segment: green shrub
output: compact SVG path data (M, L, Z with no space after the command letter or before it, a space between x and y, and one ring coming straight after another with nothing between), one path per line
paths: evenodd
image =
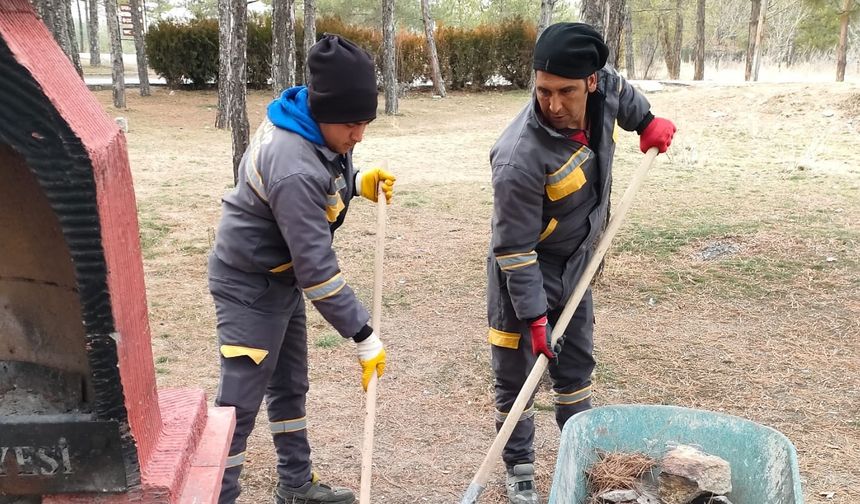
M485 25L469 30L455 27L439 26L435 32L442 75L451 90L482 89L491 77L498 75L520 88L527 86L531 72L531 58L535 35L535 26L521 18L512 18L495 25ZM197 87L206 86L218 77L218 25L215 19L198 19L187 22L161 20L151 27L145 39L151 68L165 79L170 87L177 87L187 82ZM272 47L271 16L255 15L248 20L247 81L250 88L267 88L271 75L271 53ZM417 80L431 78L424 34L403 31L397 34L396 45L398 81L409 84ZM336 33L348 38L374 55L380 76L382 71L381 30L346 24L339 17L320 17L316 23L317 41L326 33ZM303 46L304 28L299 21L296 27L296 75L298 83L303 81L305 56Z
M431 70L429 66L426 40L424 36L411 33L405 33L401 32L397 37L396 44L396 63L398 78L399 82L410 84L417 79L424 78L431 79Z
M536 27L519 16L502 22L496 29L496 51L498 70L499 75L509 81L517 88L524 88L528 86L532 70L532 59L534 44L536 37Z
M493 28L489 26L480 26L470 30L465 30L461 28L443 27L437 29L438 50L444 78L451 89L458 90L467 88L480 89L484 87L487 81L497 70L495 45L495 33Z
M218 73L218 22L210 19L196 19L186 23L169 20L161 20L151 27L146 36L146 47L150 65L154 71L165 79L168 85L173 88L178 87L188 80L194 87L203 87L216 78Z
M272 72L272 23L271 16L254 15L249 19L247 41L247 84L249 88L262 89L268 87Z
M156 73L165 79L169 87L176 88L182 84L184 64L182 53L186 29L181 25L170 20L162 20L150 27L146 37L145 43L149 64Z

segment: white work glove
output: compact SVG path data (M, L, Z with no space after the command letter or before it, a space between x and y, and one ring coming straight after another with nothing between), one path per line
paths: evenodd
M362 368L362 386L366 392L369 383L375 371L378 377L382 376L385 368L386 360L386 354L382 342L374 330L369 337L360 342L356 343L356 347L358 358Z

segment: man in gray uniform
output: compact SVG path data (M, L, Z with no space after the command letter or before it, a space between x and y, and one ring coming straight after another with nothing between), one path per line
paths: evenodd
M488 317L496 396L496 425L500 428L540 352L550 359L549 370L553 385L556 420L560 429L571 415L591 407L591 376L595 363L592 354L593 309L591 291L587 291L565 333L563 350L549 348L550 326L556 322L592 254L592 248L602 230L608 212L616 121L625 130L639 132L642 152L656 146L662 153L667 149L676 128L670 121L651 115L649 102L606 63L608 50L600 34L583 23L558 23L547 28L536 43L533 63L536 71L535 96L503 133L490 152L494 198L491 248L488 259ZM507 489L510 502L517 504L540 502L534 486L534 409L530 403L518 422L502 454L508 470Z
M340 334L355 341L362 372L362 384L365 389L374 371L382 376L386 357L382 342L368 324L370 318L341 273L332 245L334 231L342 224L352 196L359 194L375 201L380 182L389 202L395 177L377 168L356 173L352 163L352 148L361 141L367 124L375 118L377 105L376 74L372 57L353 43L336 35L326 35L310 49L307 62L310 70L310 85L290 88L268 106L267 116L253 137L242 159L237 187L223 198L222 216L209 266L209 285L216 309L221 369L216 405L235 407L237 422L224 474L219 504L234 503L240 492L238 481L245 455L246 445L264 394L277 458L278 484L273 495L274 503L352 503L355 499L351 490L323 485L312 470L306 427L305 397L308 390L307 340L304 295Z

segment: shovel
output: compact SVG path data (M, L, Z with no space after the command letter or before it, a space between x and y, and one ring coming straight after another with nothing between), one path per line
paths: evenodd
M611 218L593 254L551 333L552 342L551 349L564 333L591 281L629 209L658 152L657 148L650 148L636 171L626 191ZM548 359L541 353L536 361L502 426L477 472L467 489L460 504L476 504L487 483L491 472L511 434L548 365Z
M359 499L359 504L370 504L370 497L373 447L378 377L375 371L368 384L366 399L366 411L362 451L361 477ZM374 265L374 278L372 316L371 325L377 334L381 333L382 286L383 276L383 265L386 221L386 199L381 182L377 189L377 212L376 241ZM387 163L383 162L380 167L387 168Z

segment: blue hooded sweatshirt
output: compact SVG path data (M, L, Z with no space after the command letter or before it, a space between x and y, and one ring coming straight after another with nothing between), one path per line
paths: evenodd
M308 91L306 86L295 86L285 90L279 98L271 102L267 109L267 115L269 119L275 126L298 134L309 141L319 145L325 144L320 128L312 116L308 104Z

